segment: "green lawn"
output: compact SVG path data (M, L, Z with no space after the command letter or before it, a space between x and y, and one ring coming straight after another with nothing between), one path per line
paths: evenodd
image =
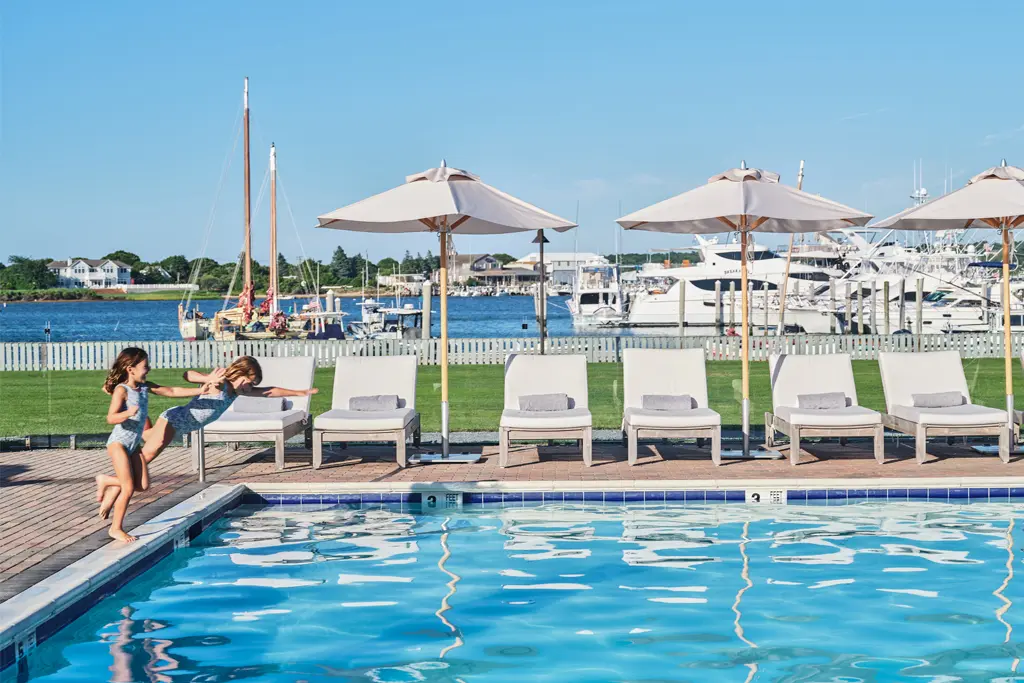
M97 434L110 430L104 420L109 400L101 388L105 373L94 371L62 371L58 372L0 372L0 436L17 436L41 434ZM450 369L452 431L496 431L502 407L502 365L455 366ZM597 428L618 428L621 419L622 401L622 366L608 363L589 365L590 405ZM720 412L725 425L739 425L740 363L733 361L707 362L710 406ZM1001 408L1004 404L1002 359L966 359L964 364L973 402ZM440 431L440 369L435 366L420 366L418 376L417 406L422 414L425 431ZM860 404L882 410L884 405L877 363L870 361L854 361ZM764 411L770 408L770 393L766 363L751 363L752 422L759 424ZM313 414L329 410L334 371L328 367L316 372L316 383L321 392L313 398ZM169 384L180 384L181 371L155 370L150 375L151 381ZM185 401L152 397L149 413L154 416L170 406ZM1021 399L1017 407L1024 405L1024 387L1021 378L1015 375L1015 394Z

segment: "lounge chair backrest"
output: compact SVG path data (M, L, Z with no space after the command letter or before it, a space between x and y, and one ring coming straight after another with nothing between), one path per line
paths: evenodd
M708 408L708 404L704 349L624 349L623 354L624 392L624 408L641 408L643 395L689 395L695 402L697 408Z
M847 397L847 405L859 405L850 354L802 355L774 354L769 357L769 368L772 391L772 399L774 407L797 407L799 395L841 392Z
M587 362L585 355L537 355L513 354L507 357L505 364L504 393L504 409L519 410L519 396L558 393L568 394L570 400L570 408L588 408Z
M398 395L400 408L415 408L417 368L417 357L413 355L400 355L398 356L344 356L337 359L332 399L332 409L349 410L349 399L358 396L383 395Z
M964 396L966 403L971 403L968 387L960 356L957 351L938 351L934 352L879 352L879 365L887 411L891 411L893 406L913 406L912 394L919 394L958 391Z
M290 389L308 389L313 387L315 367L315 358L308 356L286 357L266 357L258 356L254 358L259 363L262 371L262 386L274 386ZM309 413L311 396L287 397L283 401L286 410L298 409ZM234 411L234 406L228 410Z

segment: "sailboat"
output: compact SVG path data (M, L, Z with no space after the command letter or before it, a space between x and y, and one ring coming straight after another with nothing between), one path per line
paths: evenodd
M301 311L284 312L280 306L277 240L277 209L276 202L277 168L276 147L271 143L269 160L270 242L269 283L263 302L256 307L252 271L250 165L250 119L248 89L248 78L245 78L243 98L244 220L244 246L243 285L235 306L218 311L213 318L204 318L197 308L190 311L186 305L178 304L179 331L183 339L192 340L212 338L219 341L270 339L343 338L340 326L328 324L344 315L341 311L327 312L316 295Z

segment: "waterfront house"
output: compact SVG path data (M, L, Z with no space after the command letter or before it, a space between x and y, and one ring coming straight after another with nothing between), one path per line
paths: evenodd
M48 269L57 276L58 282L57 286L63 288L78 288L109 289L131 284L131 271L130 266L122 262L108 259L97 260L93 259L69 258L63 261L53 261L48 264Z

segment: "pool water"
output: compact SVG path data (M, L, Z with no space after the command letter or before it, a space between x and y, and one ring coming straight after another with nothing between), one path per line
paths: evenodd
M254 681L265 682L387 681L963 681L1014 680L1022 654L1021 507L1011 504L864 503L837 507L716 505L494 507L442 516L413 514L399 509L242 507L232 511L186 548L174 553L33 651L21 681Z

